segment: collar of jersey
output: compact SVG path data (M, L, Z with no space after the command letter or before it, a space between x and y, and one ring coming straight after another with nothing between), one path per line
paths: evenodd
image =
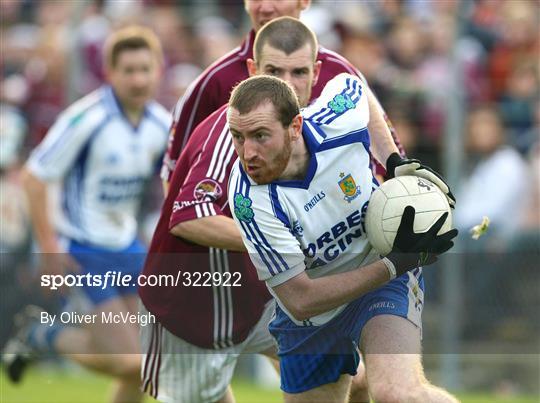
M113 89L110 85L103 86L104 97L104 101L106 105L109 116L117 115L121 116L132 129L136 133L140 126L140 122L138 126L133 126L124 112L121 104ZM148 109L146 105L143 113L143 117L146 117L148 114Z
M308 189L317 170L318 164L316 154L321 144L324 140L326 136L315 122L308 120L304 120L303 124L302 133L305 142L310 156L310 160L305 178L302 180L279 180L272 183L281 186Z

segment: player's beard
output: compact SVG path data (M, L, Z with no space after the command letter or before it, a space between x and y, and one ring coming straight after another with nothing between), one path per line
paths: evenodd
M250 175L253 180L259 185L268 184L280 178L280 177L288 165L292 152L291 145L291 140L287 134L284 139L284 143L282 148L274 153L275 154L268 159L272 164L265 163L261 169L255 174Z

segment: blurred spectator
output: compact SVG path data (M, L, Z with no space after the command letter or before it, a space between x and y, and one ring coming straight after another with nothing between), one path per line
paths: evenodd
M179 12L178 8L171 6L161 6L149 9L146 13L149 24L157 34L162 44L165 57L165 63L166 67L175 65L179 63L196 63L194 55L199 44L197 36L194 33L186 24L185 17Z
M540 252L540 137L537 137L536 142L531 148L528 158L528 165L530 174L528 183L530 187L525 203L525 207L520 224L520 230L524 233L530 233L535 235L536 240L533 244L537 252Z
M102 11L97 4L92 4L86 10L83 20L78 28L78 44L81 48L80 53L82 57L84 65L83 70L83 76L79 83L80 88L77 89L80 94L85 94L99 87L104 82L104 75L102 67L103 63L101 50L107 36L110 32L111 28L111 23L102 13Z
M493 49L500 37L500 29L502 17L500 11L502 8L505 0L477 0L476 2L472 3L467 16L469 18L465 21L467 32L479 40L483 47L489 52Z
M201 65L206 67L222 56L227 53L235 47L238 41L235 35L232 25L226 20L220 17L214 16L212 17L206 17L198 21L195 26L195 30L200 43L200 57Z
M531 61L518 62L513 68L509 76L506 89L503 93L499 102L499 106L502 118L505 124L510 130L510 142L516 146L522 153L526 154L532 145L533 139L528 138L527 134L532 128L534 124L534 114L535 102L538 98L539 91L538 74L538 68L536 64Z
M417 69L415 74L422 97L422 112L421 116L424 135L431 144L438 146L443 136L449 97L455 94L455 68L460 69L464 95L467 101L473 103L486 100L485 97L487 85L485 74L485 70L482 65L484 58L484 51L478 42L474 38L457 36L455 17L445 14L436 14L426 27L428 31L426 42L425 56Z
M157 100L168 109L171 110L193 81L204 71L196 65L187 63L181 63L169 67L165 73L165 77L161 84L161 88Z
M516 233L519 220L519 215L523 210L523 201L527 198L529 175L526 164L519 153L513 148L505 144L505 130L494 106L482 105L471 111L467 123L467 145L471 162L473 166L458 196L459 204L455 213L455 223L458 228L466 233L475 225L479 224L484 216L488 216L491 222L489 233L490 237L497 236L506 238ZM509 214L510 208L513 213Z
M538 11L538 3L533 0L521 0L517 1L504 2L498 11L501 22L498 26L501 38L495 45L490 57L489 63L491 92L492 99L498 99L505 90L514 67L519 62L529 61L538 65L540 40L538 33L539 16Z

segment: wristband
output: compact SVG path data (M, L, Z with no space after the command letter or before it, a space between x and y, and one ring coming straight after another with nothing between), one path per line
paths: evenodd
M397 271L395 266L391 260L385 257L384 256L381 260L385 265L387 269L391 280L395 279L397 275Z

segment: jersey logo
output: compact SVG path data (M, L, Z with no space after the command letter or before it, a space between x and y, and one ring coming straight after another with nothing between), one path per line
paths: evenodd
M304 236L303 235L303 228L298 220L294 220L296 221L293 221L292 230L293 235L300 237Z
M337 94L333 99L333 100L328 103L328 107L336 114L341 114L345 112L350 109L354 109L356 105L348 94Z
M248 223L253 219L254 213L251 207L253 201L248 197L244 197L241 193L237 193L234 198L234 212L237 218L241 221Z
M361 194L360 187L356 185L355 181L351 174L345 175L344 173L340 173L340 177L343 178L338 183L341 189L345 196L344 199L349 203Z
M215 181L211 179L202 179L195 187L193 194L194 198L198 201L204 201L209 202L215 201L221 197L223 193L220 185Z

